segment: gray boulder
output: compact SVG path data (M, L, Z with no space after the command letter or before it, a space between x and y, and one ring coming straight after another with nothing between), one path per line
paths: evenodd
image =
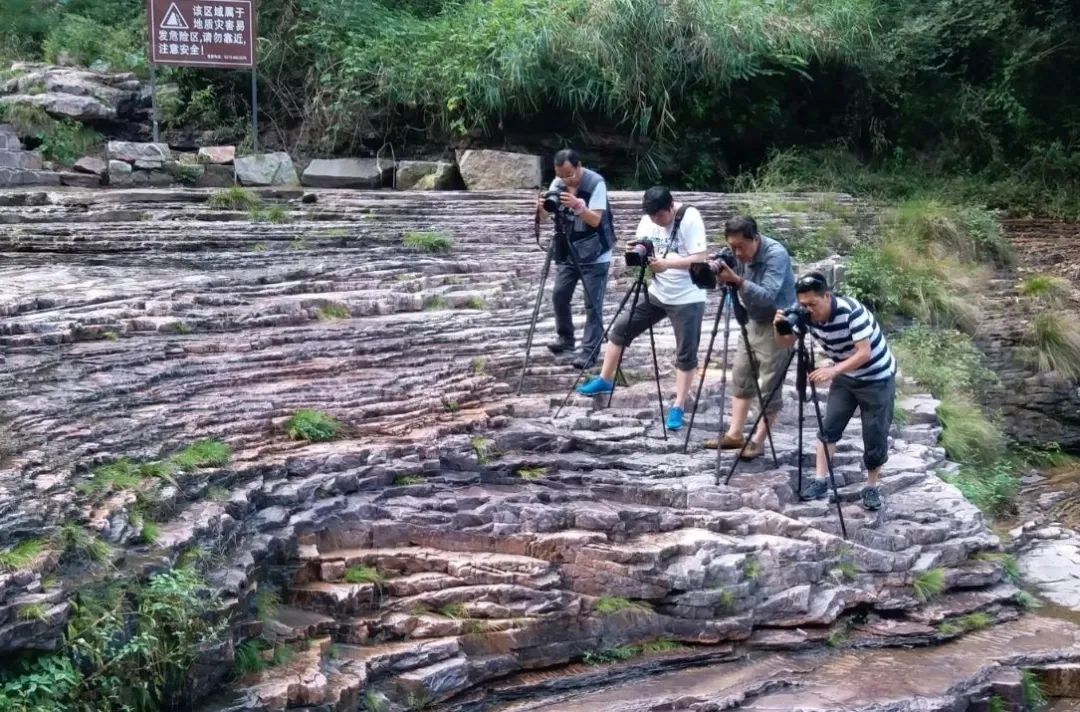
M0 124L0 151L19 151L24 148L14 128L9 124Z
M172 154L167 144L161 143L146 143L115 141L109 141L108 146L108 155L111 160L123 161L131 163L142 162L152 162L159 166L166 161L172 160Z
M293 163L288 153L282 152L277 152L236 158L234 162L236 181L243 185L248 186L296 185L300 182Z
M397 164L395 186L398 190L449 190L455 188L455 168L453 164L448 162L424 161L402 161Z
M235 174L232 166L228 166L212 164L207 164L203 167L203 171L194 184L195 187L206 188L226 188L235 185Z
M364 158L347 158L343 159L313 159L303 173L302 185L321 188L381 188L384 182L384 175L389 171L392 176L393 162L381 162L376 159Z
M538 188L542 186L542 165L540 156L489 150L467 150L460 153L458 157L459 170L468 190L486 190Z
M74 164L73 169L76 172L98 176L102 176L108 172L108 165L103 159L93 156L84 156Z
M109 185L116 187L130 187L133 183L133 170L131 164L124 161L116 160L109 160L108 179Z
M197 158L200 163L225 165L232 164L236 157L236 146L209 146L199 148Z

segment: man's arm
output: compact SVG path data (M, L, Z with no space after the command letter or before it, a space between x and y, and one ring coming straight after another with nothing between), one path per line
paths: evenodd
M665 269L689 269L692 264L705 262L707 257L707 251L702 251L684 257L677 255L671 257L654 259L651 264L661 263Z
M836 375L850 373L859 369L871 360L872 353L869 339L863 339L854 342L854 354L848 358L834 364L833 369Z
M561 197L561 202L568 207L587 225L592 228L599 227L603 218L603 214L607 207L607 191L605 181L599 181L593 191L587 204L581 199L565 194Z

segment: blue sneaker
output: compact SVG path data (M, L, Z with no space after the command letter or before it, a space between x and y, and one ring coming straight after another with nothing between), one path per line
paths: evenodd
M672 406L669 410L667 415L666 426L669 431L678 431L683 427L684 409L677 406Z
M802 501L809 501L825 499L829 494L829 485L826 479L812 478L808 486L803 489L801 496Z
M601 377L597 376L582 386L577 389L578 394L586 396L593 396L607 394L612 392L614 387L613 382L606 381Z

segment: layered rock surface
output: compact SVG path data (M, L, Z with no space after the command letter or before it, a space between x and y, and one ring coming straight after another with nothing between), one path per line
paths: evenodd
M634 669L657 670L830 644L875 647L942 642L978 625L1017 618L1016 589L1004 579L997 542L973 507L931 472L945 463L929 400L910 401L911 421L895 429L885 511L870 516L855 503L860 483L858 423L854 421L835 461L848 538L841 539L835 506L798 502L795 391L774 439L779 460L741 464L728 486L714 480L715 454L699 444L719 427L720 340L688 450L660 429L647 339L634 345L623 367L631 385L617 390L611 408L578 397L552 419L575 373L538 346L521 397L514 392L542 255L531 241L533 193L434 194L278 191L264 192L292 222L251 224L248 212L211 209L204 191L12 194L0 209L0 444L0 536L9 543L74 520L129 551L131 563L168 561L181 551L209 552L207 572L242 618L262 592L275 592L284 605L237 628L237 640L255 635L298 650L289 663L241 680L206 703L205 709L359 709L365 698L392 711L444 703L451 709L484 709L524 694L549 699L550 688L498 688L508 676L565 664L646 654ZM237 453L231 466L184 475L170 491L155 548L139 547L133 498L80 492L92 466L126 457L155 459L208 436L228 441ZM7 651L36 644L25 625L56 641L67 609L44 621L21 621L15 615L56 561L0 577L0 642ZM280 424L301 407L325 410L347 424L345 438L320 445L289 441ZM747 205L742 197L688 193L714 234L724 218ZM673 382L673 335L666 324L656 331L666 405ZM405 236L436 231L454 240L448 253L404 248ZM632 233L641 194L613 193L621 234ZM1040 662L1075 659L1074 641L1064 639L1038 653ZM966 667L948 679L970 700L984 692ZM671 688L637 692L633 709L658 709ZM607 317L631 282L617 265L609 291ZM704 689L694 705L670 709L722 709L720 692ZM860 231L862 209L839 197L848 230ZM546 308L537 335L541 344L554 330ZM809 453L815 430L810 409L804 433ZM833 709L869 709L853 697ZM66 606L64 595L52 592L49 605ZM786 202L820 200L814 196L782 196ZM1001 660L1003 676L1020 663Z

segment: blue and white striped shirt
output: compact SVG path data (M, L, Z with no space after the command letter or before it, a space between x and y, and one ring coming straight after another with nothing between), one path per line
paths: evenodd
M860 368L845 375L862 380L884 380L896 374L896 363L878 323L869 310L854 298L833 296L830 320L822 323L810 321L809 330L826 354L835 364L852 357L855 352L854 342L869 340L871 352L870 360Z

